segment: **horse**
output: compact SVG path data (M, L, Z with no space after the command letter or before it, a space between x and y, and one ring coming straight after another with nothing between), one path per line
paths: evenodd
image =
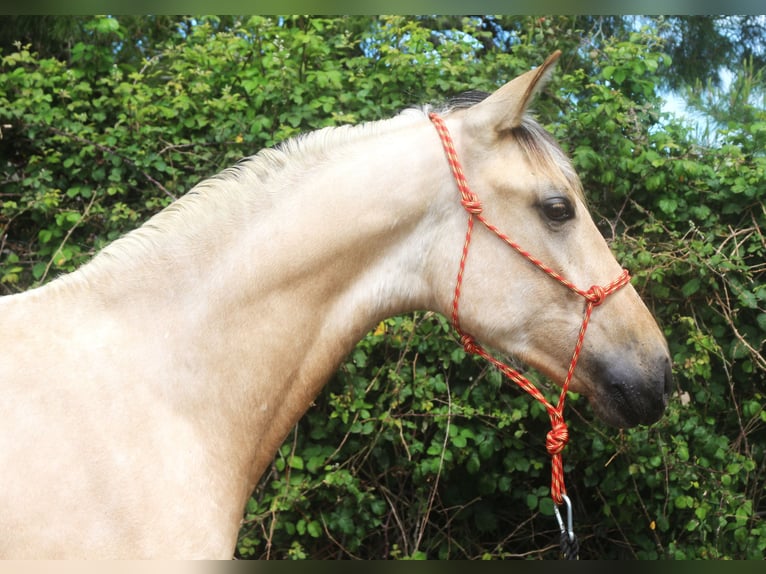
M425 106L403 110L392 118L357 125L325 128L262 151L200 183L140 227L115 240L78 269L37 288L0 298L0 467L0 555L5 558L232 558L247 499L289 432L358 341L385 317L425 309L448 316L456 310L455 273L460 268L460 329L482 345L530 364L561 386L582 319L582 302L576 290L561 287L481 224L473 230L470 256L464 254L466 213L477 206L459 199L456 180L433 120L434 107ZM580 180L559 145L530 115L527 108L549 78L557 54L477 102L440 109L440 118L459 161L460 173L482 205L482 216L573 285L607 284L623 272L588 212ZM595 309L570 389L587 397L597 417L618 428L653 423L664 414L671 379L668 346L659 326L632 285L624 281Z

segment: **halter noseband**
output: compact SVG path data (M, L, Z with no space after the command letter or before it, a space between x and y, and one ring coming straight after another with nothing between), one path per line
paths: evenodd
M631 277L625 268L616 280L604 286L594 285L584 291L526 251L498 228L486 220L482 213L483 208L480 199L469 187L456 153L453 141L443 119L438 114L430 113L429 117L440 137L449 164L461 196L461 203L468 213L468 224L454 292L451 320L463 346L468 353L479 355L499 369L503 374L540 402L548 412L552 429L547 433L546 448L552 459L551 497L557 506L565 502L569 505L564 482L563 464L561 454L568 440L568 429L563 416L565 398L583 346L585 335L593 308L601 304L610 295L629 283ZM464 272L475 218L504 242L549 276L585 299L586 303L582 323L566 377L563 383L557 405L551 404L535 386L521 373L492 356L469 334L461 329L458 310ZM571 519L571 507L569 507L570 523Z

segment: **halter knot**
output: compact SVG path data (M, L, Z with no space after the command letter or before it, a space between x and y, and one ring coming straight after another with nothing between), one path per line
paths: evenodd
M593 285L588 290L585 295L586 299L594 306L598 306L603 303L605 299L607 294L606 290L602 287L598 285Z
M460 343L468 354L478 354L478 347L473 337L467 334L463 334L460 338Z
M465 210L473 215L477 215L481 213L483 209L481 202L476 195L471 194L470 196L465 196L461 199L461 203Z
M562 418L557 417L557 418L552 424L552 429L546 434L546 446L548 453L552 456L561 454L569 439L568 428L566 424Z

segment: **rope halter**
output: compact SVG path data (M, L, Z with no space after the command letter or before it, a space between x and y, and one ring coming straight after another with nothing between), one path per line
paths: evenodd
M451 321L466 352L480 356L495 366L507 377L541 403L549 414L551 429L546 436L546 448L552 459L551 497L558 507L566 501L571 520L571 505L567 496L564 480L562 453L569 439L568 429L563 414L565 398L581 352L593 308L602 304L606 297L630 283L630 275L625 268L615 280L604 286L594 285L584 291L525 250L484 217L482 204L479 198L469 187L457 155L452 138L443 119L438 114L430 113L429 117L439 135L461 198L461 203L468 214L468 225L454 291ZM464 272L475 220L479 221L495 235L546 274L570 290L584 298L586 304L580 330L568 370L556 405L551 404L544 396L523 374L497 359L489 353L469 334L462 330L459 319L459 304Z

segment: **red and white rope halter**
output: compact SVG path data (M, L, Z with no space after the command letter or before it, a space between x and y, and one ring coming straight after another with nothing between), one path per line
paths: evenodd
M541 403L548 412L552 429L547 433L546 448L552 459L551 496L556 505L562 505L566 496L562 458L561 454L568 440L568 430L563 414L565 398L581 352L593 308L603 303L606 297L628 284L631 277L625 268L616 280L604 286L595 285L586 290L582 290L528 252L483 217L481 200L469 187L456 153L453 141L443 120L438 114L432 113L428 115L438 132L453 175L461 196L461 203L468 213L468 225L454 292L451 320L463 346L467 352L481 356ZM545 273L572 291L583 297L586 303L582 323L566 377L562 385L558 403L554 406L543 395L523 374L495 358L489 353L469 334L462 330L459 319L459 304L464 274L475 218L504 242Z

